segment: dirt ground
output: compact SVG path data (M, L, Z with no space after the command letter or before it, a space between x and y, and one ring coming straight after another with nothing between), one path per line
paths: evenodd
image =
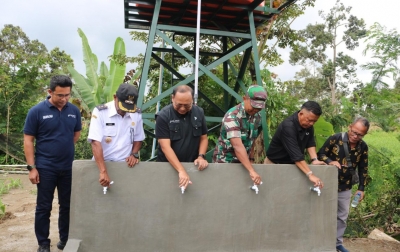
M36 252L38 247L36 237L34 231L34 218L36 203L36 185L32 185L28 178L28 175L12 174L8 175L0 174L0 179L9 178L20 179L22 183L22 188L9 190L11 191L7 194L0 196L3 203L6 206L7 218L0 220L0 251L5 252ZM58 200L56 193L53 202L53 208L50 219L50 226L51 252L59 251L56 246L58 240L58 228L57 224L58 214Z
M35 252L37 249L37 243L33 227L34 219L36 196L36 186L31 184L27 175L15 174L4 175L0 173L0 179L8 178L19 179L21 180L23 187L18 189L13 189L7 194L1 196L1 200L6 206L7 216L0 221L0 251L5 252ZM345 239L344 246L352 252L400 252L400 243L376 240L368 239ZM51 218L50 236L51 242L51 252L59 251L56 246L58 239L57 219L58 217L58 200L56 194L53 203L53 208Z

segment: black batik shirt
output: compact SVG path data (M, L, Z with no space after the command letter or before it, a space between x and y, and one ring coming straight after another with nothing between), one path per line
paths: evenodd
M343 146L342 133L338 133L329 137L321 148L318 152L318 158L328 164L333 161L338 161L342 165L343 165L341 169L338 169L338 191L342 191L351 190L352 186L351 184L352 176L350 169L346 168L347 166L347 161ZM358 190L363 191L366 184L366 179L368 171L368 146L365 142L361 140L357 144L354 148L350 148L350 143L348 143L349 149L349 153L353 168L358 171L359 179L359 183Z

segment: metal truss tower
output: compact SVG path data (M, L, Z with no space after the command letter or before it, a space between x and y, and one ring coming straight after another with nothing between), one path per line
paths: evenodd
M223 116L228 109L243 100L242 95L246 92L248 84L255 84L262 85L257 46L257 39L256 29L267 22L275 15L279 13L297 0L288 0L277 8L264 7L264 0L204 0L200 1L194 0L124 0L125 18L125 28L130 29L148 30L148 41L140 81L137 105L141 108L147 135L154 136L154 114L158 108L157 104L164 99L169 99L174 87L180 85L189 85L197 92L197 83L195 73L186 75L181 73L175 66L175 60L180 59L185 59L188 65L196 66L198 61L198 77L207 76L207 80L218 84L219 89L213 91L221 93L221 101L213 101L203 92L205 84L204 80L198 87L198 97L212 108L213 114L206 114L206 122L215 124L208 131L218 130ZM151 99L145 101L146 86L149 76L149 71L151 62L159 64L160 68L168 70L172 77L169 84L165 84L162 72L159 77L159 95ZM202 50L201 43L198 49L195 44L188 51L187 46L176 42L176 36L187 36L188 40L196 42L196 35L197 31L203 36L213 37L222 44L222 49L218 51ZM266 111L262 111L262 122L265 150L269 144ZM247 79L253 79L252 83L246 82L246 71L249 67L249 62L252 62L252 77L247 72ZM201 2L201 17L198 23L198 6ZM205 57L213 58L204 65L201 59ZM235 57L240 63L237 68L231 61ZM222 77L218 77L215 70L219 67L222 71ZM155 43L157 37L163 41L162 43ZM201 60L196 61L196 50ZM168 57L168 61L164 59L164 55ZM169 46L164 48L164 42ZM196 28L199 23L201 29ZM269 6L273 6L272 0Z

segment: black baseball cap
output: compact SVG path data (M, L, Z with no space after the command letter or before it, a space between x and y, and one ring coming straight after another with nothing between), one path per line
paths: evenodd
M118 100L118 105L121 110L129 113L133 113L136 112L136 104L138 96L138 91L136 87L131 84L126 83L122 83L119 87L116 93L116 95L119 101Z

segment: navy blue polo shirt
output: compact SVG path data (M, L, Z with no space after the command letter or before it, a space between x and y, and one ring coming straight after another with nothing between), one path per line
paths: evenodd
M34 136L35 138L35 165L39 168L64 170L72 168L72 163L74 159L74 133L80 131L81 131L81 117L79 109L74 105L68 102L60 111L46 99L45 101L41 102L30 109L27 115L24 127L24 134Z

